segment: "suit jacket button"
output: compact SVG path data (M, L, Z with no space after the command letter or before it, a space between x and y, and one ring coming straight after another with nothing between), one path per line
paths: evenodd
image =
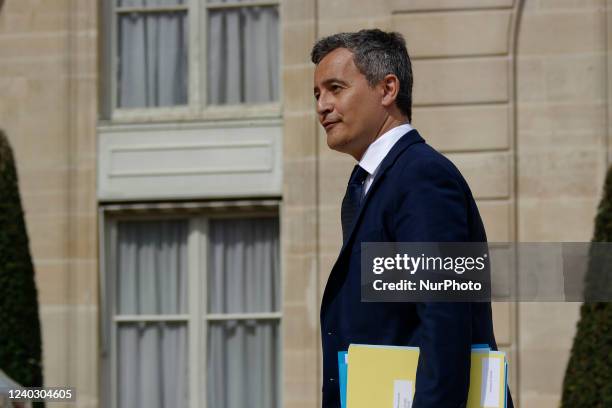
M334 382L336 380L334 378L330 378L329 380L330 382Z
M326 333L330 336L331 336L334 334L331 332Z

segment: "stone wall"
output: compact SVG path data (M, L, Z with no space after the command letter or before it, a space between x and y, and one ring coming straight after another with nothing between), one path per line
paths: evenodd
M605 1L595 0L570 1L566 0L527 0L524 5L518 36L517 61L517 171L516 176L518 203L517 238L524 242L587 241L591 239L595 213L603 185L606 165L607 117L608 102L606 33L607 27ZM519 385L522 407L558 407L560 391L579 312L579 303L521 303L518 312Z
M319 293L317 284L318 268L318 230L317 203L319 179L317 175L318 158L317 121L312 105L313 100L311 83L314 70L309 57L309 51L316 37L316 5L314 1L304 0L285 0L282 6L282 26L283 60L282 72L284 125L283 130L283 199L281 215L281 231L283 286L283 310L282 395L284 407L302 408L320 406L320 362L317 354L319 349L318 310Z
M0 13L0 125L7 133L14 149L38 289L43 340L44 377L46 386L71 386L78 389L78 407L97 406L98 321L97 316L98 295L97 290L97 226L95 186L95 147L97 59L97 6L95 2L84 0L6 0Z

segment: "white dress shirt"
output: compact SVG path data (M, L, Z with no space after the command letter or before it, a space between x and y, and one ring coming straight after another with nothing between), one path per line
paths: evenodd
M363 194L365 195L371 186L374 179L383 160L392 148L402 136L413 129L410 124L403 124L389 130L374 141L367 149L359 162L359 166L368 172L364 185Z

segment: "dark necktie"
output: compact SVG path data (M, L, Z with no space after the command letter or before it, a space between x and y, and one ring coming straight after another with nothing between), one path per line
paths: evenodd
M369 173L358 165L356 165L352 173L348 183L346 193L342 202L341 211L341 219L343 234L343 243L346 243L356 217L358 213L363 195L364 187L364 183Z

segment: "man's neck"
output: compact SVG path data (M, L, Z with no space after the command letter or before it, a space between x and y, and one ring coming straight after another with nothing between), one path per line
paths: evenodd
M390 130L400 125L408 123L407 118L403 117L396 117L389 115L383 123L381 127L372 141L373 142L379 138Z
M406 117L402 116L397 116L389 115L382 124L375 136L365 148L359 155L353 155L354 158L359 162L362 158L364 154L368 147L383 135L392 129L401 125L409 123Z

